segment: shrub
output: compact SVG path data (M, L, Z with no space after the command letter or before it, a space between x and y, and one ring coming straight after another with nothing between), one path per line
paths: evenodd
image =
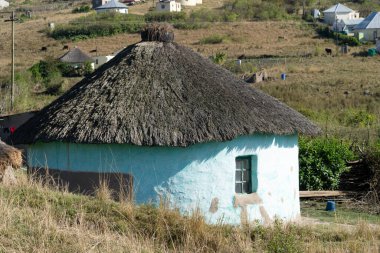
M148 13L144 16L146 21L149 22L164 22L181 21L185 21L186 19L186 13L182 12L158 12L154 11Z
M176 22L178 23L174 23L173 26L174 28L184 30L194 30L204 28L208 28L209 26L210 25L205 23L191 22Z
M227 54L222 52L217 52L215 56L212 56L210 57L213 62L220 65L224 64L227 58Z
M199 43L200 44L219 44L223 42L225 38L224 36L220 35L211 35L213 36L206 37L200 40Z
M90 6L86 5L85 5L78 7L74 9L73 9L72 13L86 13L90 11L91 10Z
M349 147L349 143L333 138L317 138L313 139L305 138L300 138L299 145L300 167L300 190L333 190L337 188L339 184L340 175L346 170L346 161L354 158L354 154Z
M361 45L360 41L357 38L340 33L337 33L331 30L330 29L328 26L322 25L318 25L320 26L317 26L316 30L319 35L324 37L333 39L337 39L340 45L347 44L350 46L357 46Z
M344 123L346 126L357 127L368 127L373 125L376 121L376 115L369 113L364 110L355 110L351 109L346 112L344 119Z
M143 16L135 15L131 14L127 15L115 13L106 13L102 14L89 15L78 19L68 24L58 26L52 31L48 34L53 38L58 40L63 39L78 40L98 37L101 36L110 36L115 35L121 33L134 33L139 32L144 25L145 24Z

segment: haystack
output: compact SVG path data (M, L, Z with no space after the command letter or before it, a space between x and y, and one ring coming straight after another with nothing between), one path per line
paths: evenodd
M14 174L14 170L20 168L22 164L22 155L21 151L4 143L0 141L0 182L7 184L14 184L16 181Z

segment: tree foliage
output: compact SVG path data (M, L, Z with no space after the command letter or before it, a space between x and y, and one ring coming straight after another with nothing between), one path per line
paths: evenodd
M338 188L340 176L346 169L346 161L354 158L354 153L350 149L349 143L335 138L321 138L312 139L308 138L300 138L299 145L300 167L300 190L333 190Z

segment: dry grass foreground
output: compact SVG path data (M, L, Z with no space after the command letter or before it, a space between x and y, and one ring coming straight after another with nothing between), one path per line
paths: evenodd
M301 225L283 224L278 222L271 227L264 227L252 224L241 227L236 227L225 225L207 225L202 217L196 212L192 215L187 217L181 216L176 210L170 210L164 206L156 207L149 205L143 205L139 206L128 203L119 203L109 200L106 194L98 192L98 197L92 197L76 195L44 186L37 182L28 181L25 174L19 174L19 186L0 186L0 252L7 252L374 252L379 250L380 229L366 223L362 223L350 229L344 226L309 225Z

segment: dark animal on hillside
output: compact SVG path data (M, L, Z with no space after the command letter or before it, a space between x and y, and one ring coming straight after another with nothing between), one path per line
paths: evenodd
M91 53L97 52L97 49L94 49L89 52Z
M64 45L62 49L63 50L68 50L69 48L69 46L68 45Z
M325 48L325 51L327 55L332 55L332 49L329 48Z
M43 48L42 46L40 50L44 52L45 52L49 49L48 48L44 46Z
M244 59L246 58L245 54L243 54L238 57L239 60Z

